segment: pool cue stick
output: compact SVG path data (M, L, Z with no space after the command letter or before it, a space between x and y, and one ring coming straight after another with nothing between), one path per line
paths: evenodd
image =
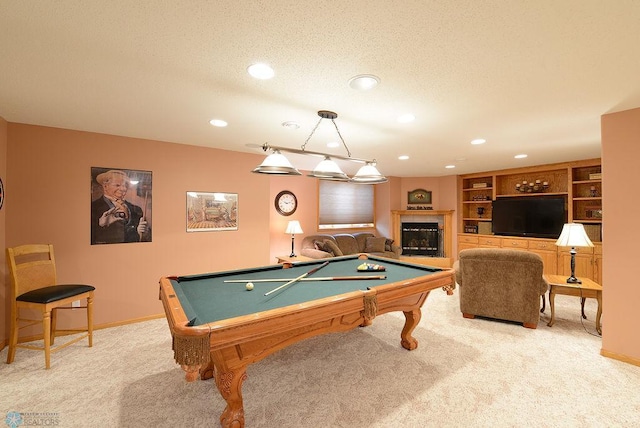
M299 281L328 281L351 280L365 280L386 279L386 275L367 275L363 276L351 276L329 277L321 277L303 278ZM282 278L280 279L245 279L225 280L224 283L232 283L255 282L253 283L262 282L275 282L290 281L292 278Z
M298 277L293 279L282 285L264 294L266 296L270 295L270 294L296 282L297 282L306 277L314 273L329 264L328 260L327 262L322 263L322 265L318 266L303 274Z

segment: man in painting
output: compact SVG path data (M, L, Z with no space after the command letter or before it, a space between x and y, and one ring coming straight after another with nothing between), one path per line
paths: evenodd
M144 215L143 211L140 207L129 202L124 199L130 185L130 179L125 172L118 170L110 170L97 175L96 180L98 184L102 186L103 195L91 202L91 244L100 244L151 241L151 232Z

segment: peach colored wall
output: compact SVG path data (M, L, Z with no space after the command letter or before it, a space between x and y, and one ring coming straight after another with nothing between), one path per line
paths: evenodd
M317 180L307 177L304 171L302 176L271 176L269 202L270 252L270 263L276 263L276 256L289 255L291 251L291 235L285 233L289 220L296 220L300 222L304 234L295 236L295 255L300 253L300 244L304 235L316 233L317 219ZM293 215L287 216L280 215L275 209L274 201L277 194L285 189L294 193L299 205Z
M603 353L630 359L640 366L640 342L638 334L638 309L640 305L640 288L637 284L637 278L640 278L640 266L637 262L637 243L640 239L640 231L637 226L640 203L633 193L633 187L629 184L635 182L638 162L640 155L640 107L632 110L609 114L602 116L601 127L602 131L603 209L607 219L606 226L603 230L603 343L602 347Z
M295 253L299 255L302 238L306 235L320 233L330 233L325 231L318 231L318 180L306 176L306 172L301 176L271 176L270 197L270 261L275 262L276 256L289 255L291 251L291 235L284 233L289 220L299 220L304 233L295 237L294 241ZM390 183L376 185L375 195L376 201L376 230L366 229L382 236L391 236L387 233L390 229ZM274 200L277 194L283 190L290 190L295 194L298 201L298 208L292 216L282 216L275 211ZM341 229L338 233L349 233L350 229Z
M393 177L389 178L389 182L375 185L375 199L376 203L375 210L376 235L379 236L391 237L393 234L391 230L392 190L392 183L399 180Z
M8 286L9 282L6 261L5 243L6 239L6 208L3 206L0 210L0 247L3 251L0 251L0 307L3 314L8 313L10 309L9 300L9 290ZM0 178L5 186L7 182L7 132L8 124L4 119L0 117ZM5 316L0 316L0 349L2 349L7 337L4 333L8 327L7 326L8 318Z
M262 156L192 146L60 129L9 123L7 143L7 192L10 196L3 209L7 226L5 247L37 242L53 243L56 253L59 282L79 282L96 285L95 321L98 326L163 313L162 306L158 299L158 280L162 275L195 273L269 264L269 219L270 196L269 177L249 172L261 160ZM153 242L103 245L90 245L90 170L91 166L146 170L153 171ZM186 191L237 192L239 200L239 231L187 233L185 223ZM77 321L61 320L72 324Z

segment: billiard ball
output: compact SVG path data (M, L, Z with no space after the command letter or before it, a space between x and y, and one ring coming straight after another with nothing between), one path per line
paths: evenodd
M246 283L246 289L250 291L253 290L254 286L255 285L251 282L247 282L249 283Z

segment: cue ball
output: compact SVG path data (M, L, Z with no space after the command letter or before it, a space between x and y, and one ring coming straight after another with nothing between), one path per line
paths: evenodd
M248 282L246 285L246 289L250 291L253 290L254 286L255 285L251 282Z

